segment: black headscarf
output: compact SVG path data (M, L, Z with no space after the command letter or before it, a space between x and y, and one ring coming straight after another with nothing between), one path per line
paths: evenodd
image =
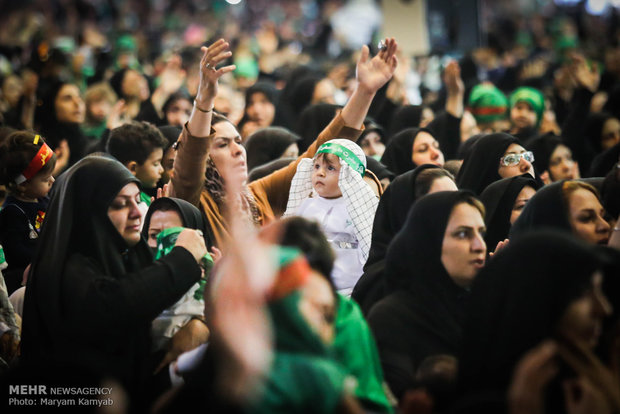
M594 155L599 153L603 150L602 145L602 133L605 122L615 116L607 112L593 112L588 114L584 127L584 136L588 143L589 144L588 149L594 153Z
M590 177L605 177L614 167L616 163L618 163L620 155L620 142L612 147L602 152L595 157L592 162L589 174Z
M202 231L205 241L205 245L209 247L213 245L210 237L210 233L206 223L206 221L199 209L187 201L178 198L166 197L162 197L155 200L150 206L144 218L144 222L142 230L142 235L143 239L148 240L148 233L151 217L154 212L164 209L170 210L169 206L180 215L183 227L200 230Z
M421 122L424 106L418 105L404 105L395 109L390 120L388 131L388 136L393 136L398 133L407 128L418 128Z
M301 138L287 129L280 127L268 127L257 130L249 136L245 144L247 155L247 169L251 170L256 167L281 157L284 152L291 144L299 142Z
M556 326L569 304L583 294L589 286L594 271L602 268L601 259L595 252L595 248L567 235L552 231L536 231L518 240L511 240L510 244L492 257L473 283L468 306L459 365L459 381L462 392L469 393L485 390L495 390L504 395L512 376L515 365L525 353L545 339L554 337Z
M407 214L416 200L415 193L416 179L421 172L427 169L440 167L430 164L424 164L395 178L382 195L377 208L373 225L371 244L368 258L364 267L364 272L356 284L351 296L359 303L364 313L367 314L373 304L385 296L384 278L385 258L388 248L394 237L402 228L407 218Z
M49 206L39 240L39 245L29 274L24 312L24 327L22 349L23 355L36 357L47 353L63 352L58 342L59 333L66 330L61 303L62 283L66 263L73 254L80 253L92 259L104 274L114 278L152 262L152 256L144 240L130 249L107 216L108 206L124 186L133 182L139 186L139 182L131 172L116 160L97 156L88 156L61 175L54 185Z
M467 291L452 280L441 262L441 254L446 227L453 208L471 193L467 191L430 193L419 199L409 212L405 223L390 245L386 258L386 280L395 291L373 306L368 316L368 321L376 338L387 382L397 397L413 385L414 373L425 358L436 354L448 354L455 355L460 347Z
M430 130L425 128L406 128L390 138L389 142L381 159L381 161L386 167L397 175L399 175L415 168L416 166L412 160L413 146L416 138L420 132L426 132L434 137L434 133Z
M187 250L179 248L154 264L151 253L144 239L129 247L108 216L108 208L121 189L129 183L140 183L119 161L99 156L88 156L61 175L55 184L28 280L24 309L21 362L28 366L40 366L42 371L49 369L48 365L60 364L64 370L55 372L60 377L71 377L76 371L88 370L93 377L110 376L121 382L135 403L143 404L146 383L152 372L150 357L150 321L182 296L200 278L200 269Z
M507 238L511 227L510 218L515 201L519 193L525 186L529 186L538 191L539 186L529 173L521 175L502 179L491 184L484 190L480 196L481 201L484 203L486 211L485 220L487 231L485 239L489 251L493 251L499 242Z
M494 133L483 136L476 141L468 155L464 158L463 163L456 178L457 185L461 189L467 189L472 191L476 194L480 194L489 184L502 178L498 172L500 160L509 146L514 143L519 143L518 139L511 135L504 133Z
M544 186L529 200L521 214L517 220L512 226L509 233L510 240L521 236L532 231L544 228L551 228L562 231L572 233L572 228L569 221L567 207L563 195L562 187L565 180L561 180Z
M549 164L552 154L559 145L565 145L562 140L562 138L550 132L549 133L539 136L527 143L526 148L534 153L534 162L533 162L537 175L539 175L549 170ZM555 177L549 177L553 180Z
M604 207L606 212L610 214L612 218L617 219L620 215L620 182L617 178L618 172L618 168L612 168L605 178L602 184L600 193L601 195L601 202Z
M310 144L314 142L320 133L333 119L337 110L341 108L341 106L332 104L322 104L310 105L303 110L294 126L294 131L303 138L298 143L300 154L306 151Z

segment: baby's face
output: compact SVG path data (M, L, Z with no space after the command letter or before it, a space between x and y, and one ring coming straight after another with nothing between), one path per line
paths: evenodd
M336 155L327 153L320 153L314 161L312 173L312 186L319 196L326 198L337 198L342 196L338 183L339 179L340 168L341 168L339 159Z

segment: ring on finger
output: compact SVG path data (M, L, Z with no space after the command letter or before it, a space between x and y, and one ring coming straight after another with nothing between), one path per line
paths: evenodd
M205 66L206 69L213 69L210 63L206 63Z

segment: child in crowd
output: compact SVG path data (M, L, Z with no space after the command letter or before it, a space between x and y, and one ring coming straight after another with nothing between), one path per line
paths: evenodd
M510 122L508 118L508 100L502 91L490 83L482 83L473 87L469 96L467 107L474 117L479 128L482 133L504 132L510 129Z
M9 295L21 285L24 271L32 259L49 201L48 194L54 182L53 172L56 164L56 155L41 136L25 131L17 131L10 134L0 147L0 183L5 184L8 191L8 195L0 212L0 242L3 246L8 266L4 274Z
M157 127L147 122L134 121L113 129L110 133L109 140L107 144L107 151L130 170L140 181L142 189L141 194L141 201L148 207L151 203L151 198L155 194L147 194L154 191L164 171L162 164L164 149L168 147L168 142Z
M363 179L366 168L366 158L363 151L357 144L345 139L334 139L323 144L318 150L314 158L301 160L292 182L286 211L284 217L295 215L317 220L320 224L336 254L336 258L331 276L339 292L349 297L355 284L363 272L363 266L368 256L374 215L379 201L376 195Z
M530 87L521 87L513 91L509 98L510 108L510 119L512 127L510 133L524 142L538 134L538 129L542 121L545 109L545 100L543 94L537 89Z

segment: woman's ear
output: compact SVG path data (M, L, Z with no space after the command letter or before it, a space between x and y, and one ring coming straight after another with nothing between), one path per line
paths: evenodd
M543 182L546 186L546 184L550 184L552 181L550 177L550 174L548 170L545 170L541 175L540 173L540 178Z

